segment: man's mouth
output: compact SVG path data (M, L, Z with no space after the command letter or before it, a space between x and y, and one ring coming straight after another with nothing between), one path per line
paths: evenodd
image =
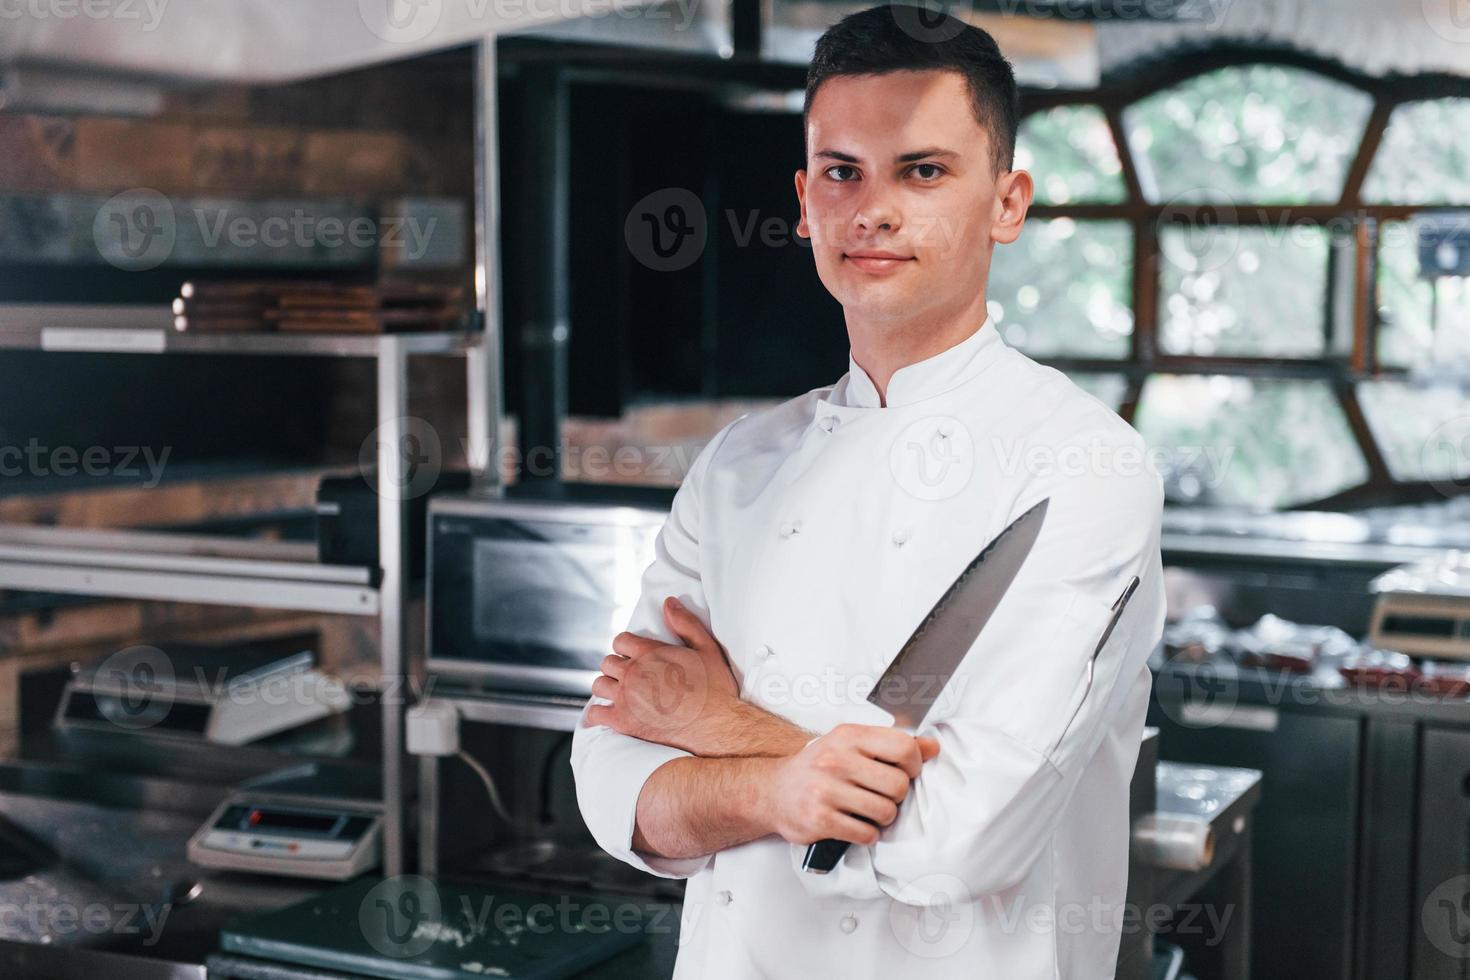
M844 253L844 259L863 271L871 273L885 273L901 267L906 263L915 261L915 257L881 250L862 250Z

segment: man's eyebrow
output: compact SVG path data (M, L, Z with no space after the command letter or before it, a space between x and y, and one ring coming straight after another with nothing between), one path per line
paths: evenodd
M902 164L930 158L954 158L960 155L955 151L938 147L927 148L902 154L895 158L895 163ZM853 155L832 149L824 149L816 152L813 157L831 159L844 163L855 164L860 162L859 158Z

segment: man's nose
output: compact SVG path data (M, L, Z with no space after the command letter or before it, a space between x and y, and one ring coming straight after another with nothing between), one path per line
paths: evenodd
M865 236L874 234L879 231L897 231L902 223L900 213L892 199L891 192L875 188L859 204L853 218L853 230Z

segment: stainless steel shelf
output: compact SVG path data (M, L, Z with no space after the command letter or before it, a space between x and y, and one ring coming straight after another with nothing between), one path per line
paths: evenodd
M187 333L172 329L172 314L166 306L90 306L71 304L0 304L0 349L93 353L260 355L373 358L399 352L408 355L463 355L480 342L478 333L462 331L379 334L215 333Z
M511 725L551 731L575 732L586 702L570 697L544 698L514 698L472 695L435 697L454 706L462 718L471 722Z
M365 567L321 565L301 545L199 537L178 538L154 532L93 532L54 528L0 528L0 588L157 601L172 601L354 615L378 615L381 595L373 582L374 570Z

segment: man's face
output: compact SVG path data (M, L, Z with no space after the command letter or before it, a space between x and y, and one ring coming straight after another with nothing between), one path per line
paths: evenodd
M822 83L809 110L807 122L807 168L795 175L802 216L797 233L811 238L819 276L852 321L907 321L962 311L984 291L993 243L1016 239L1032 192L1029 177L1023 171L995 174L989 135L976 119L966 78L954 71L907 71L880 75L835 77Z

